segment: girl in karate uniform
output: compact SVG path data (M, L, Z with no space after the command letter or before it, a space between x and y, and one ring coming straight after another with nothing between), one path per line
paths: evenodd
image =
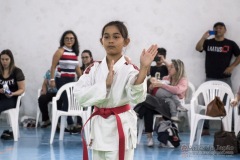
M94 112L91 117L91 140L90 145L93 150L93 160L133 160L134 154L134 148L136 148L137 126L137 118L136 114L129 105L130 102L136 104L145 100L146 96L146 76L149 68L157 52L157 45L153 45L148 49L142 51L140 58L140 69L134 65L127 62L123 55L123 48L129 44L130 40L128 36L128 31L123 22L117 21L113 21L108 23L103 27L100 41L106 51L106 55L101 62L95 62L88 67L78 81L74 88L74 93L80 105L84 107L95 106ZM88 159L85 145L83 158L84 160Z

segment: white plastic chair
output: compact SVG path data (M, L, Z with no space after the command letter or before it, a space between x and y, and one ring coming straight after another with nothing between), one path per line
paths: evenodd
M21 98L26 94L24 93L22 93L19 97L18 95L16 106L16 108L9 109L5 111L1 112L4 114L7 114L7 117L10 122L10 124L12 128L14 137L14 141L18 141L19 136L20 138L19 129L19 121L18 123L19 115L19 110L21 102Z
M60 134L59 139L59 140L63 140L64 134L64 130L66 126L66 120L67 116L81 116L83 124L85 124L85 123L90 116L91 114L91 107L81 107L78 103L73 93L73 88L76 82L72 82L64 85L59 89L55 97L53 97L52 104L52 126L51 131L50 144L52 144L56 130L57 125L59 117L61 116ZM61 95L65 90L67 95L68 101L68 111L57 110L57 100L59 100ZM90 123L87 123L84 129L85 137L87 144L89 144L90 140Z
M179 112L178 116L181 117L185 117L186 114L184 113L187 113L187 116L189 128L190 128L191 124L190 119L191 121L191 115L190 106L191 106L190 102L196 90L194 85L190 82L188 82L188 89L186 95L186 96L181 102L183 107L184 107L189 111L185 112Z
M41 116L41 112L39 108L39 107L38 105L37 110L36 121L35 128L39 127L38 126L39 118ZM40 97L41 93L41 89L38 89L38 99ZM52 102L49 102L48 104L48 108L51 108L52 104Z
M240 130L240 122L239 107L240 103L238 103L238 105L234 107L234 131L236 135L237 137L237 135Z
M187 110L188 108L188 119L190 124L190 114L189 107L190 109L190 104L186 103L187 98L188 99L191 99L195 91L195 89L194 85L190 82L188 82L188 86L187 97L181 100L181 102L184 108L185 107ZM145 127L144 126L144 119L138 119L138 129L137 144L139 144L141 140L142 133ZM153 128L155 127L156 119L156 118L160 118L163 116L159 114L155 114L153 118ZM177 123L176 125L178 125ZM179 114L178 115L179 117Z
M222 100L227 93L225 109L227 115L222 119L223 125L225 131L231 131L232 108L230 105L230 100L235 97L234 96L230 87L226 83L219 81L209 81L200 85L196 92L195 93L191 101L191 105L190 109L191 113L191 122L190 141L190 145L188 146L192 147L194 141L199 145L200 145L202 129L203 127L204 120L221 120L222 117L211 117L204 114L199 113L203 111L204 111L205 114L207 105L208 104L217 96ZM200 105L198 101L198 99L201 94L203 97L204 105ZM196 139L195 137L196 134Z

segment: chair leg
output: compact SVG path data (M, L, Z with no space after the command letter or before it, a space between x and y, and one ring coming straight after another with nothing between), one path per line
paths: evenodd
M9 110L8 113L10 124L12 128L13 133L14 141L18 141L19 134L18 136L19 132L19 130L18 126L19 128L18 124L19 126L18 121L18 116L17 116L15 111L13 110Z
M200 145L201 140L201 136L203 128L204 121L205 120L202 119L198 120L197 126L196 139L196 144L199 145Z
M40 110L41 109L37 108L37 112L36 121L35 128L39 127L38 126L39 119L40 115Z
M64 134L64 129L66 128L66 124L65 126L66 122L67 116L61 116L61 120L60 131L59 140L63 140Z
M54 115L57 114L58 113L56 113L55 114L54 114L53 113L52 120L51 134L50 139L50 144L54 143L53 142L53 141L55 135L57 124L57 123L59 116L58 115Z
M197 125L197 123L195 123L196 119L192 119L191 125L190 136L190 142L189 147L192 148L196 133Z

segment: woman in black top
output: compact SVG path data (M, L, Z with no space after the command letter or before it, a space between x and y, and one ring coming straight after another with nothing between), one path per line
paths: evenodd
M24 93L25 89L25 78L23 73L21 69L15 66L14 60L12 52L8 49L4 50L0 53L0 113L6 110L16 107L17 97L23 93ZM8 89L5 88L7 87Z

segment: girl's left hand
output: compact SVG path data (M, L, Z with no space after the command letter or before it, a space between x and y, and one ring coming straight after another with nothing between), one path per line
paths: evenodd
M149 67L154 59L155 55L156 57L158 47L156 46L158 45L153 45L146 51L145 49L143 50L141 55L140 58L140 63L142 67Z

